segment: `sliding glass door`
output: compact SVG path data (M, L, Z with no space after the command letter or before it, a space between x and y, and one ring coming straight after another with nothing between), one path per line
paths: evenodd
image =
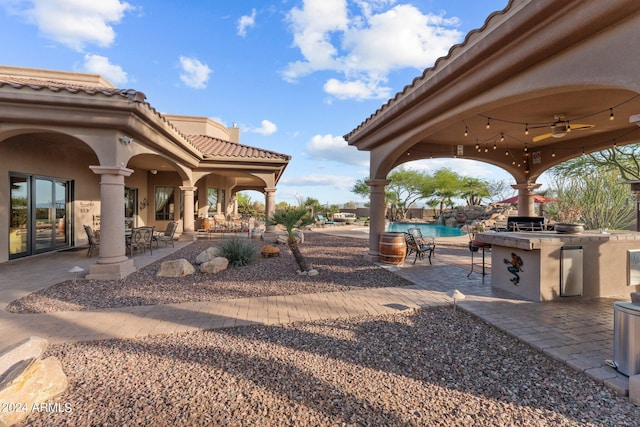
M70 221L71 181L46 177L12 174L10 178L11 186L10 211L11 215L10 232L10 259L28 255L55 250L70 246Z

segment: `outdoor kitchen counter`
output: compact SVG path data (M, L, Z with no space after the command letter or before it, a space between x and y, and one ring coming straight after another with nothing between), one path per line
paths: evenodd
M597 297L617 297L628 299L629 293L640 289L637 285L629 286L630 259L636 257L640 258L640 247L640 233L632 232L623 232L601 233L597 231L588 231L578 234L562 234L551 231L527 232L490 232L479 233L475 239L492 245L492 264L491 283L492 287L507 290L531 301L551 301L570 296Z

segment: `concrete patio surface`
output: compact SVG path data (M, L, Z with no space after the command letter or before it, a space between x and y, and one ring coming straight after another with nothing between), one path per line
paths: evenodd
M61 281L73 279L71 267L80 266L86 270L97 258L86 258L86 250L53 253L0 264L0 349L30 336L38 336L48 339L50 343L57 343L120 338L124 339L253 324L263 325L390 313L414 308L452 305L453 301L446 293L456 288L466 296L457 306L551 357L606 385L622 395L629 395L629 379L606 364L613 359L613 302L629 299L629 295L611 299L585 299L572 297L560 302L540 303L524 301L507 292L491 289L489 264L486 277L475 271L469 276L470 258L464 237L438 241L432 266L425 260L419 260L414 266L412 259L400 266L383 266L412 282L412 286L355 290L351 291L263 297L118 308L92 311L58 312L42 314L17 314L8 312L3 308L13 300ZM133 257L136 267L140 268L181 248L189 242L177 242L175 248L167 247ZM367 233L348 227L328 227L317 232L367 239Z

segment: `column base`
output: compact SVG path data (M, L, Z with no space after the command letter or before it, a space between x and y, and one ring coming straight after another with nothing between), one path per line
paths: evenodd
M95 264L89 267L89 273L86 277L86 279L93 280L116 280L124 278L136 271L133 260L128 258L126 261L110 264Z
M380 256L379 252L375 251L369 251L369 252L363 255L364 259L367 261L375 263L380 261Z
M197 240L197 236L198 236L197 232L193 231L186 231L188 232L184 232L179 236L178 241L193 241Z

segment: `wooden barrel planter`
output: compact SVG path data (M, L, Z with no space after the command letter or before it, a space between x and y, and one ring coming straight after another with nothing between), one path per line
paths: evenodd
M406 244L403 232L386 232L381 234L380 233L379 246L380 262L387 264L400 264L404 262L406 254Z

